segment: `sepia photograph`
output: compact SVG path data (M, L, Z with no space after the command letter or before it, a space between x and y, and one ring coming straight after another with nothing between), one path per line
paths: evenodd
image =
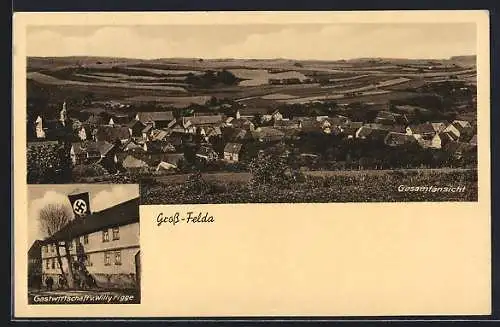
M477 201L477 107L476 24L472 22L394 23L388 21L379 23L184 25L141 25L127 26L63 25L27 27L27 184L66 183L132 183L141 185L141 204L369 202L444 201Z
M13 50L14 114L14 208L13 226L15 279L13 287L14 316L21 318L172 319L211 319L215 317L261 317L265 319L328 317L393 317L482 316L492 313L491 272L490 63L489 15L487 11L392 11L284 12L163 12L23 13L14 16Z
M102 185L73 184L69 185L29 185L28 190L29 206L28 231L29 235L28 266L28 304L115 304L140 303L140 257L139 234L139 192L138 185Z

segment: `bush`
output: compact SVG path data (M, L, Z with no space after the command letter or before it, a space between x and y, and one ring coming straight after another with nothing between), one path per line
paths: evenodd
M91 177L102 176L108 174L108 173L105 168L98 164L92 164L88 165L78 165L73 168L73 176L77 178L80 177Z
M211 190L211 185L203 179L201 172L198 171L191 175L190 175L184 184L184 193L187 194L194 194L198 195L202 194L207 193Z

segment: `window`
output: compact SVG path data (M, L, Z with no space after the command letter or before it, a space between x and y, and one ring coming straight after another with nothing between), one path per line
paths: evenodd
M68 241L68 248L71 249L73 248L73 241L71 240L72 241Z
M85 266L92 266L92 264L90 260L90 255L84 255L84 262Z
M104 255L104 263L106 266L110 265L110 254L109 252L105 252Z
M88 239L88 235L84 235L83 238L83 242L84 244L88 244L89 240Z
M119 227L114 227L112 230L113 236L113 240L119 240Z
M43 246L43 252L46 253L48 252L48 247L47 246Z
M49 259L46 259L46 269L50 269L50 263Z
M107 230L103 230L102 234L103 238L103 242L108 242L109 240L109 231Z
M116 251L115 254L115 265L121 265L121 253L120 251Z

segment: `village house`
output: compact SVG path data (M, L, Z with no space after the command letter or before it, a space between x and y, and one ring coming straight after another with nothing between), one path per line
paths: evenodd
M148 163L144 160L138 158L138 152L132 153L117 153L115 157L115 163L120 170L124 170L133 172L138 171L149 168Z
M386 124L400 124L404 125L408 123L408 119L407 119L406 115L387 111L379 111L376 118L375 119L375 123Z
M102 125L105 125L105 121L103 117L99 115L95 114L91 114L84 122L84 124L86 124L90 126L95 127Z
M255 129L255 125L249 119L243 118L237 118L229 117L226 121L226 125L231 127L238 128L246 129L247 130L252 131Z
M138 112L135 117L135 120L141 122L144 126L149 124L153 125L153 127L158 129L163 128L168 128L175 124L175 118L172 111L163 111L161 112Z
M146 124L146 126L141 130L142 138L145 140L149 140L149 139L151 135L154 130L153 124Z
M157 166L156 171L170 170L174 169L178 169L181 163L181 162L185 160L184 154L182 153L172 153L164 156L162 158L160 162Z
M406 133L407 135L411 135L417 139L422 139L429 140L433 138L436 134L436 133L435 129L431 123L422 123L424 124L412 125L408 126L406 129Z
M275 110L269 114L266 114L262 115L261 120L262 123L266 123L267 122L281 120L283 119L283 115L280 113L278 109Z
M114 154L112 150L114 149L114 144L104 141L99 141L95 142L91 141L84 142L73 143L70 150L70 157L73 165L87 164L105 162L109 160Z
M270 127L260 127L255 129L252 133L252 137L257 140L261 142L274 142L283 140L284 136L285 136L284 132L274 128Z
M99 142L104 141L112 143L119 141L123 144L127 143L131 139L131 134L129 128L125 126L108 126L104 125L98 127L95 131L93 137L95 141Z
M447 126L441 133L443 141L447 142L448 141L458 141L460 138L461 133L460 132L454 124L451 124Z
M175 146L170 143L171 142L165 141L156 140L154 141L148 141L144 142L143 146L143 150L146 152L151 153L158 153L175 152L176 150Z
M365 139L375 141L383 141L389 132L390 131L384 130L386 129L373 128L366 126L362 126L361 128L357 130L356 134L356 138L361 139Z
M238 162L239 160L239 156L242 148L242 144L236 143L227 143L225 147L224 148L224 160L228 161L229 162Z
M356 134L359 129L363 126L363 123L361 122L350 122L343 126L340 126L341 133L347 137L348 138L352 138L356 137Z
M183 117L174 125L172 127L174 131L189 134L193 134L206 135L206 129L210 127L219 127L223 126L223 117L220 115L208 115L206 116L197 116Z
M221 137L222 135L222 131L220 127L216 126L214 127L207 127L204 129L205 133L204 138L206 142L210 142L210 141Z
M413 136L406 134L402 133L390 132L385 136L384 143L389 146L401 146L416 143L417 141Z
M465 141L473 136L473 128L470 122L462 120L456 120L454 121L453 121L451 125L452 125L458 130L460 135L459 134L460 141Z
M305 133L321 133L330 134L331 132L331 124L327 119L320 121L313 119L306 119L304 120L300 120L301 127L301 131Z
M431 124L433 128L436 133L440 133L446 128L446 124L443 122L432 122Z
M72 220L65 226L43 241L42 252L42 280L49 276L57 282L61 272L55 247L62 242L69 242L69 263L64 247L60 247L63 271L67 274L70 263L74 266L79 262L83 262L83 266L76 266L87 271L99 287L110 289L130 289L138 287L136 260L139 254L139 197L106 209L92 213L82 218L76 218ZM83 272L78 269L73 269L75 276L80 277Z
M198 158L208 162L209 161L213 161L217 160L219 156L218 155L212 147L211 145L207 144L203 145L202 144L196 152L195 156Z
M418 143L424 148L442 149L443 142L441 138L441 134L437 133L429 139L427 138L417 138Z
M140 142L131 139L130 141L123 146L122 151L124 152L143 151L144 151L144 143L146 142Z
M165 130L161 130L153 129L151 132L149 137L148 140L153 141L165 141L168 137L170 134L170 132Z
M125 125L129 128L129 132L132 137L139 137L143 136L143 133L142 132L146 126L147 125L143 123L139 120L133 119L135 120L132 120L128 123Z

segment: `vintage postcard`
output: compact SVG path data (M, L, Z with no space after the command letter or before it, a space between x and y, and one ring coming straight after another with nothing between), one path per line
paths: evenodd
M61 310L36 304L97 304L93 316L285 316L473 315L490 313L490 182L489 17L487 11L376 11L360 12L17 13L14 18L14 103L16 214L14 218L17 259L14 268L29 279L16 285L16 312L21 316L75 316L86 313L79 307ZM43 203L50 196L61 201ZM76 302L53 300L74 297ZM125 307L105 304L130 303Z
M139 303L140 275L139 216L139 192L138 185L71 184L71 185L28 185L29 239L31 245L28 252L28 300L30 304L84 304L107 303Z

